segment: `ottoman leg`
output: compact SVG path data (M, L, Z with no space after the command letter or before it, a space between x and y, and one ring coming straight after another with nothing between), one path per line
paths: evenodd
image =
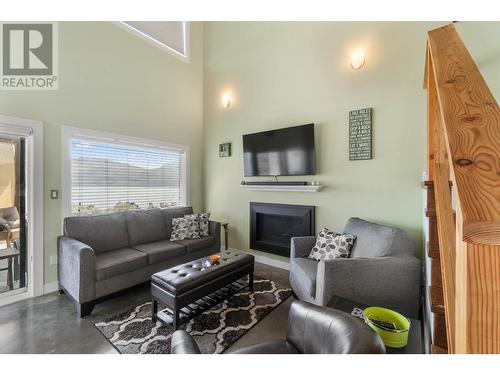
M158 302L153 298L152 301L152 312L151 319L154 324L157 320L157 316L156 318L158 306Z
M175 307L173 310L173 327L174 331L178 330L179 320L179 312L177 308Z
M250 274L249 272L249 291L252 292L254 291L254 276L252 271Z

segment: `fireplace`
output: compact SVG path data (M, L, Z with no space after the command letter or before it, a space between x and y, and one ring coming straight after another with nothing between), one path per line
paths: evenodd
M315 206L291 205L250 202L250 248L287 257L290 257L290 238L300 236L310 236L315 234Z

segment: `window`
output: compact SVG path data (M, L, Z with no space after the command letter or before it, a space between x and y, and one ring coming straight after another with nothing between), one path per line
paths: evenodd
M95 131L91 137L87 131L69 131L65 138L69 144L70 166L64 175L69 175L70 182L66 181L65 187L70 189L69 215L84 215L125 211L133 209L164 208L187 204L186 168L187 162L187 146L167 145L152 141L135 139L137 138L111 136L101 133L101 137L96 137Z
M189 61L189 23L184 21L123 21L115 23L115 24L148 42L187 62Z

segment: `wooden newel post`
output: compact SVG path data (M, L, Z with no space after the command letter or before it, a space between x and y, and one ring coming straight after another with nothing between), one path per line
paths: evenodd
M428 175L434 186L440 261L443 289L448 349L448 353L500 353L500 149L498 141L500 137L500 109L453 24L429 31L426 60L425 85L428 91ZM453 187L451 195L448 187L450 179Z

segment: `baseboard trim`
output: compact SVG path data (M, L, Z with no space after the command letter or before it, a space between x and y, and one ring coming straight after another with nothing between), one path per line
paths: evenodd
M254 255L255 259L256 262L261 263L283 269L289 271L290 268L289 263L285 262L263 256L253 254L251 255Z
M289 263L285 262L275 259L264 256L253 254L255 253L249 253L254 256L256 262L275 267L283 269L289 271L290 267ZM246 252L246 251L233 248L229 248L228 250L232 250L237 251Z
M43 294L47 294L52 293L58 291L59 285L58 286L58 281L54 281L49 283L44 284L43 289Z
M28 293L28 292L27 288L23 288L21 289L20 289L9 291L3 293L2 298L0 298L0 307L25 300L33 297L32 293Z

